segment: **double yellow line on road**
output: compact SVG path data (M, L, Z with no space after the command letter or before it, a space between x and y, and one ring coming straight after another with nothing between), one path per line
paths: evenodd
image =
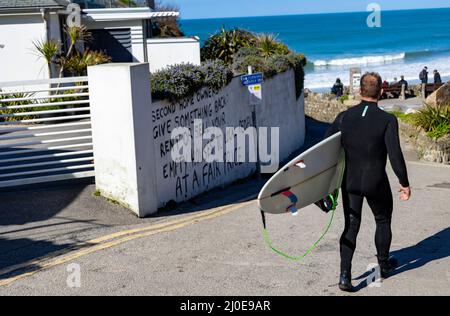
M21 264L13 266L0 270L0 286L7 286L17 281L33 275L41 271L49 269L56 266L61 265L96 252L117 246L130 241L161 233L173 231L202 221L225 215L238 209L250 205L253 201L246 200L246 202L240 202L222 207L220 207L194 215L141 228L122 231L104 236L85 242L74 245L68 249L37 259ZM3 279L2 276L12 275Z

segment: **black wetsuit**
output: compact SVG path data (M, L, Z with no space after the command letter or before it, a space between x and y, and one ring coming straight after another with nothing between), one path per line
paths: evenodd
M327 132L327 136L342 131L342 143L346 153L346 169L342 189L345 220L345 228L340 241L341 255L341 271L350 271L352 259L356 246L356 241L360 226L363 200L365 197L371 208L376 220L376 232L375 241L379 261L388 260L392 237L391 226L391 220L393 208L393 201L392 192L386 172L387 155L389 154L390 161L394 171L403 187L410 187L404 158L401 150L398 132L398 123L396 117L380 109L376 103L362 102L361 104L339 114L332 126Z

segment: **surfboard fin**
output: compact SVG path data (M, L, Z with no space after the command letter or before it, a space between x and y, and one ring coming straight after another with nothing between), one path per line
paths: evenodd
M338 204L337 202L338 198L339 190L336 190L335 192L329 195L323 199L315 203L315 205L319 207L320 209L326 213L336 210Z

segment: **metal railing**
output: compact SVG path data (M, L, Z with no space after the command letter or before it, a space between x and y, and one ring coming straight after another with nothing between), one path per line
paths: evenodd
M0 188L10 187L94 176L94 168L89 99L88 77L77 77L36 81L0 83Z

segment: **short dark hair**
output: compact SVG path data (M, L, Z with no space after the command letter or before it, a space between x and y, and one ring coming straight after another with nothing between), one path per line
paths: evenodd
M382 79L380 75L378 73L374 72L367 72L362 76L360 84L361 90L361 96L376 99L378 99L380 96L382 88Z

